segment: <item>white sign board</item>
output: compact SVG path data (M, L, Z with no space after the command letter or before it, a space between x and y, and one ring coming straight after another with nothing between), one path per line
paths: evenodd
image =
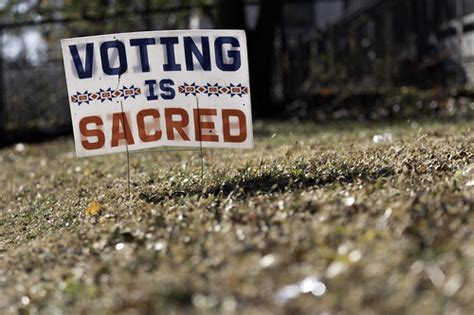
M253 136L246 37L244 31L234 30L181 30L126 33L67 39L61 41L77 156L90 156L164 146L227 148L253 148Z

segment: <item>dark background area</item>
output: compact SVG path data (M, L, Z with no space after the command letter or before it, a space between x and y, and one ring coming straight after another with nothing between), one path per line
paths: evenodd
M286 118L322 121L337 119L377 120L434 117L439 118L465 117L473 114L470 83L474 78L474 0L259 0L160 1L154 0L124 1L99 0L93 1L2 1L0 28L0 146L22 141L38 141L49 137L71 133L71 127L60 45L61 38L134 31L195 28L217 28L246 29L248 39L253 107L256 118Z

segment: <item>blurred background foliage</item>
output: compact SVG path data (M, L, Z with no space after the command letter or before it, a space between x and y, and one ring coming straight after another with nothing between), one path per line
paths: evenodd
M102 0L84 1L62 0L0 0L0 131L2 142L7 143L33 135L40 138L50 134L70 133L70 122L59 39L71 37L123 32L171 29L207 28L244 29L247 34L254 115L259 118L286 118L318 120L339 119L401 119L417 117L440 117L441 113L450 117L469 117L473 112L471 83L474 77L474 0L261 0Z

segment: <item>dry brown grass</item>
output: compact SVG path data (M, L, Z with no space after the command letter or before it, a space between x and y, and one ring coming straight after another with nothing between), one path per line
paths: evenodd
M474 142L473 121L454 123L340 124L321 126L309 124L257 123L256 146L252 151L205 150L205 178L201 183L199 152L149 153L132 156L132 198L127 195L125 155L117 155L84 159L74 158L72 139L66 138L42 144L13 147L1 150L0 243L0 313L84 314L123 313L129 314L178 313L312 314L317 313L398 314L405 313L474 313L474 186ZM393 141L389 144L374 144L372 136L391 131ZM95 200L100 207L85 213Z

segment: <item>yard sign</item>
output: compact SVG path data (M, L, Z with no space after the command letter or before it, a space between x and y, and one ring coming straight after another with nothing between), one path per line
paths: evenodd
M67 39L61 41L77 156L90 156L165 146L228 148L252 148L253 137L247 52L245 32L238 30L181 30L126 33Z

